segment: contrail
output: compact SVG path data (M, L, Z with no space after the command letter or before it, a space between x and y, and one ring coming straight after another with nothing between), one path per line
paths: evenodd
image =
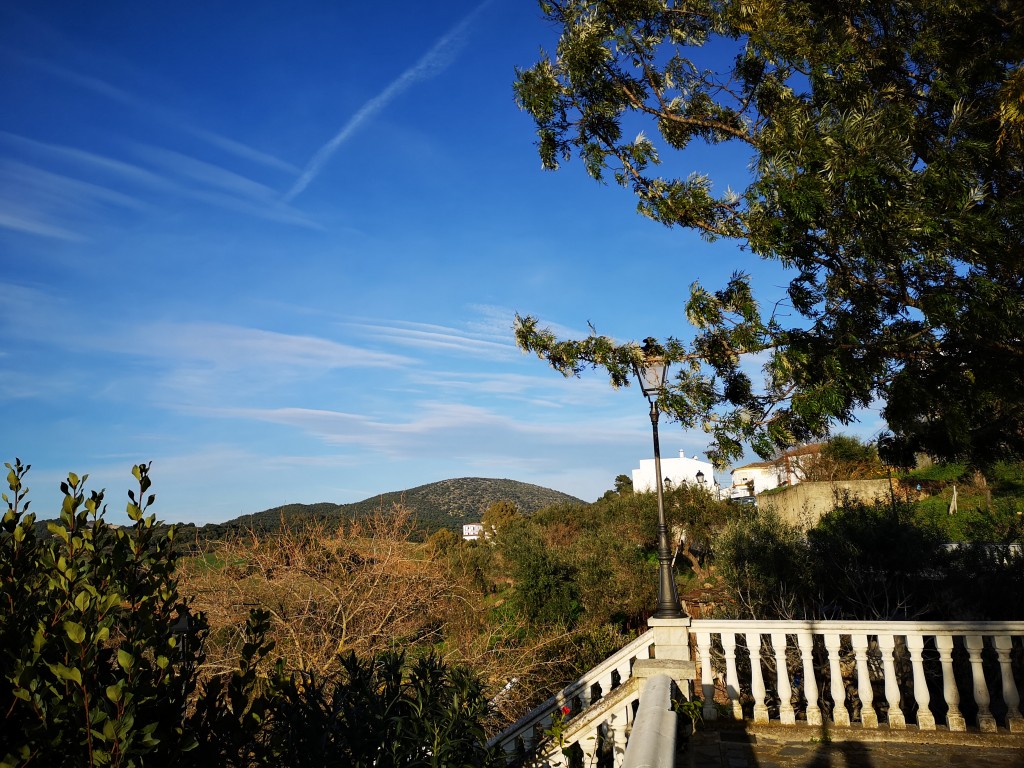
M293 186L283 197L284 202L289 202L303 192L341 145L347 141L366 121L374 116L411 85L440 73L453 62L457 54L462 35L480 13L493 0L485 0L435 43L414 65L405 71L379 94L362 105L352 118L342 127L338 133L318 150Z

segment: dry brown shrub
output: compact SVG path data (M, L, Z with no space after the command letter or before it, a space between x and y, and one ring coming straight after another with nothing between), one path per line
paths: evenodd
M211 626L206 674L219 674L235 667L245 620L252 608L266 609L272 616L271 638L277 643L273 655L284 657L288 668L325 674L336 670L339 654L352 650L364 656L396 647L413 655L431 649L448 662L470 665L493 698L494 714L487 727L491 733L509 724L579 674L595 660L592 630L539 629L489 601L457 554L462 542L446 547L410 542L411 522L408 512L399 506L344 528L313 522L284 528L281 534L248 533L215 544L201 557L190 558L179 571L181 592L194 596L193 610L205 611Z
M271 637L277 642L275 651L295 670L327 672L333 669L339 654L353 650L363 654L440 640L453 604L463 599L460 586L449 583L443 563L432 557L429 549L407 540L411 524L407 510L399 506L343 528L312 521L295 528L282 525L281 534L248 533L215 544L204 558L194 558L181 572L181 591L194 595L193 609L205 612L211 624L209 665L212 672L226 668L237 654L241 628L250 610L257 607L270 611L272 621Z

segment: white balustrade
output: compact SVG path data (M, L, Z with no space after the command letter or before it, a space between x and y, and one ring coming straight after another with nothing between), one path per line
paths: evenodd
M884 728L905 730L912 721L920 731L933 730L940 721L951 731L965 731L969 725L960 707L962 695L969 697L970 726L987 733L1004 729L1024 734L1024 719L1013 667L1023 652L1024 622L956 622L764 621L693 619L688 630L695 638L706 721L717 718L716 691L729 697L725 711L740 720L752 698L754 723L771 722L767 691L778 693L778 723L818 725L829 721L838 726L851 725L850 700L863 728L879 728L879 711L886 714ZM620 768L635 706L642 697L641 685L632 676L633 661L650 658L654 635L650 630L493 739L510 761L540 745L560 708L570 702L578 702L562 729L567 745L578 745L588 766L595 761L598 747L611 752L615 768ZM565 755L548 745L541 760L549 766L565 765ZM725 664L716 671L712 653L721 646ZM723 686L716 686L716 677L724 675ZM954 669L965 686L958 688ZM873 681L880 695L876 703ZM747 653L736 651L745 644Z
M754 701L753 722L769 722L769 710L765 703L766 689L778 691L779 700L778 723L789 724L799 720L818 725L827 714L835 725L851 725L847 691L852 691L851 704L858 705L861 728L879 728L879 710L885 711L889 729L906 729L908 716L913 717L919 730L935 730L935 711L945 712L945 726L951 731L966 731L967 722L960 708L962 694L953 671L970 680L969 692L978 713L972 725L987 733L1003 728L1015 733L1024 732L1024 722L1020 710L1020 698L1012 668L1013 651L1024 639L1024 622L934 622L762 621L694 619L689 629L698 636L698 648L711 647L720 640L726 659L725 687L733 712L742 712L742 691L749 690ZM738 638L743 638L751 652L749 669L737 664L735 649ZM795 710L791 682L799 672L804 703ZM814 640L819 637L826 656L824 665L814 664ZM791 664L786 651L793 638L801 661ZM941 694L928 688L928 673L936 676L941 684ZM762 670L774 667L775 679L765 682ZM874 681L884 693L884 705L875 699ZM985 674L995 680L997 668L999 683L990 690ZM762 635L770 635L772 650L762 646ZM833 703L830 712L821 692L828 691ZM997 713L993 713L993 698L1002 702ZM906 676L901 681L898 669Z
M806 724L813 726L822 726L822 713L819 704L819 692L813 662L813 636L811 632L805 629L797 632L797 642L801 657L801 677L804 692Z
M1020 709L1020 696L1015 683L1011 665L1012 637L1007 635L997 635L994 640L1000 667L1003 699L1007 706L1007 728L1014 733L1024 732L1024 721Z
M775 658L777 674L777 692L780 700L779 707L780 722L785 725L795 724L796 720L795 712L792 701L792 691L788 669L788 663L786 653L787 641L785 632L772 632L771 639Z
M544 744L546 731L550 731L556 717L561 717L561 708L569 705L572 709L561 728L567 746L578 743L587 755L599 745L601 729L613 734L623 734L632 718L632 705L640 697L635 682L625 697L611 695L631 680L633 661L652 658L653 631L649 630L611 656L578 680L571 683L489 741L489 745L499 745L510 761L522 750L530 753ZM564 765L564 758L560 750L548 743L545 758L549 765ZM617 708L602 712L602 702L613 699ZM616 741L612 749L621 755L621 748ZM599 717L588 711L595 708L599 711ZM600 699L593 698L599 691Z
M850 714L846 704L846 690L843 680L840 660L841 638L839 632L824 632L824 638L825 646L828 654L829 668L830 692L833 702L831 716L834 723L841 726L847 726L851 724Z
M901 708L901 695L895 666L896 636L882 633L878 638L878 644L882 654L882 662L888 724L890 728L900 730L906 728L906 720Z
M716 719L717 711L714 706L714 672L711 657L711 634L707 632L696 632L698 655L702 693L704 702L703 711L703 719L708 720Z
M721 635L724 653L726 660L726 691L731 704L731 713L734 720L743 720L742 704L740 700L740 691L736 660L736 633L726 632Z

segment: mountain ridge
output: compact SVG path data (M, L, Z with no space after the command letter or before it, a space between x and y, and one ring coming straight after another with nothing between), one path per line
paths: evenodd
M444 528L461 533L462 524L478 521L489 506L499 502L512 502L524 513L531 514L545 508L561 504L588 504L581 499L559 491L534 484L503 478L462 477L442 480L402 490L380 493L357 502L342 504L323 502L308 504L292 503L237 517L222 523L203 526L229 529L251 528L274 532L284 525L299 524L304 521L339 522L367 517L379 510L388 510L397 503L412 512L416 528L427 535Z

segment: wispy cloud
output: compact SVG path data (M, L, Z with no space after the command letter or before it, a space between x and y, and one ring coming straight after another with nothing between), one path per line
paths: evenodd
M509 334L505 339L481 332L468 332L458 329L439 325L399 321L392 323L378 323L370 322L351 324L351 326L377 339L411 347L460 352L477 356L484 354L496 358L508 358L516 351Z
M140 345L127 348L146 349L148 353L184 361L188 360L209 363L221 368L233 369L271 366L327 369L361 367L392 367L409 365L412 361L407 357L374 351L317 337L283 333L232 325L209 323L176 323L147 326L139 332ZM113 341L119 348L124 348L124 339Z
M86 236L76 228L76 224L86 220L102 205L112 205L124 208L138 209L144 206L132 197L108 188L55 173L20 162L0 160L0 227L50 238L66 240L86 240Z
M223 151L248 161L291 174L299 173L299 167L235 140L193 125L182 115L161 105L154 103L96 77L68 69L46 60L12 53L14 57L26 64L72 84L147 115L164 126L177 129Z
M335 446L349 445L393 455L424 456L441 446L464 446L469 453L485 449L506 451L513 437L541 440L547 445L615 444L644 433L643 420L633 418L605 418L599 422L581 423L577 421L568 424L553 420L530 422L486 408L459 403L425 402L408 409L411 415L403 420L386 420L349 412L293 407L271 408L210 408L193 410L206 416L268 422L301 430Z
M406 70L382 91L364 104L334 136L317 151L291 189L285 194L284 199L290 201L304 191L338 149L367 121L389 105L392 101L413 84L430 78L440 73L454 61L465 33L474 20L492 0L485 0L443 36L411 67Z
M136 150L142 160L160 168L160 173L138 165L73 147L47 143L0 131L1 142L51 165L67 168L72 172L97 175L110 183L131 189L173 195L258 218L311 228L320 228L316 223L278 198L275 192L266 186L225 168L172 151L146 145L137 145ZM12 197L5 209L9 218L15 209L26 209L8 227L19 225L25 231L67 239L82 238L66 226L39 221L41 205L35 205L35 219L26 207L34 201L23 190L47 186L53 190L55 179L61 179L64 193L58 200L64 205L48 207L54 216L61 211L68 213L72 203L77 201L117 203L127 207L144 207L135 197L22 164L7 163L9 179L0 167L0 194Z
M273 197L273 189L246 177L217 165L196 159L181 153L154 146L140 145L135 149L139 154L153 164L160 167L165 171L204 185L246 198L255 199L267 199Z

